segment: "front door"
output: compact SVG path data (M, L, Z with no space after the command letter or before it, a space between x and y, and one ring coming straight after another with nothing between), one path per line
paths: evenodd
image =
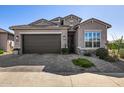
M74 51L74 32L68 32L68 43L69 53L74 53L75 49Z

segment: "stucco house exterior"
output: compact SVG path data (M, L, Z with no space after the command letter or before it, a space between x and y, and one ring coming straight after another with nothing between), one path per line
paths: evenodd
M111 25L100 20L93 18L83 21L82 18L79 17L75 15L72 14L64 17L57 17L53 19L50 20L42 19L35 21L26 25L11 26L10 29L15 31L15 48L19 48L20 50L20 54L31 53L61 53L61 49L64 48L69 48L70 53L76 53L80 54L81 53L85 50L92 50L96 49L100 47L105 47L105 45L107 41L107 29L112 27L111 26Z
M14 34L5 30L0 28L0 49L1 49L5 51L9 51L13 49L14 47Z

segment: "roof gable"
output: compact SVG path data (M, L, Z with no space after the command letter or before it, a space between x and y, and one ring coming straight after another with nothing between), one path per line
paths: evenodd
M77 18L81 21L83 19L77 16L76 15L70 14L70 15L63 17L65 18L74 17L72 18Z
M61 17L57 17L50 20L51 21L58 21L64 19Z
M88 23L86 22L91 22L92 21L93 22L94 21L100 24L107 26L107 28L111 28L111 25L107 23L95 18L90 18L92 19L89 19L85 21L84 21L80 24Z
M35 25L42 26L49 26L56 25L56 24L45 19L42 19L38 20L29 24L30 25L34 25L37 26Z

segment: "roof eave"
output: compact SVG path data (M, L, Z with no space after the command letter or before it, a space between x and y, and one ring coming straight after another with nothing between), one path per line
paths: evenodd
M0 32L5 33L6 33L14 35L14 33L8 31L1 28L0 29L1 30L3 30Z
M109 24L108 26L107 24L107 28L111 28L113 26Z
M89 21L93 21L91 20L95 21L98 21L102 24L106 26L106 28L111 28L113 26L107 23L102 21L95 18L90 18L92 19L89 19L85 21L84 21L81 23L79 24L83 24Z
M25 27L13 26L15 27L11 27L8 29L15 30L50 30L51 28L51 30L55 29L60 30L67 29L69 28L65 26L63 27L49 27L47 28L43 27L45 28L39 27Z

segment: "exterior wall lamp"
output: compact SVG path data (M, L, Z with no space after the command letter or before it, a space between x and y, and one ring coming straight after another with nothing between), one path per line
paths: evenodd
M66 40L66 36L64 35L63 35L63 40L65 40L64 44L65 42L64 47L67 48Z
M18 41L19 43L19 36L17 36L15 38L17 43Z
M66 36L64 34L63 39L64 40L66 40Z

